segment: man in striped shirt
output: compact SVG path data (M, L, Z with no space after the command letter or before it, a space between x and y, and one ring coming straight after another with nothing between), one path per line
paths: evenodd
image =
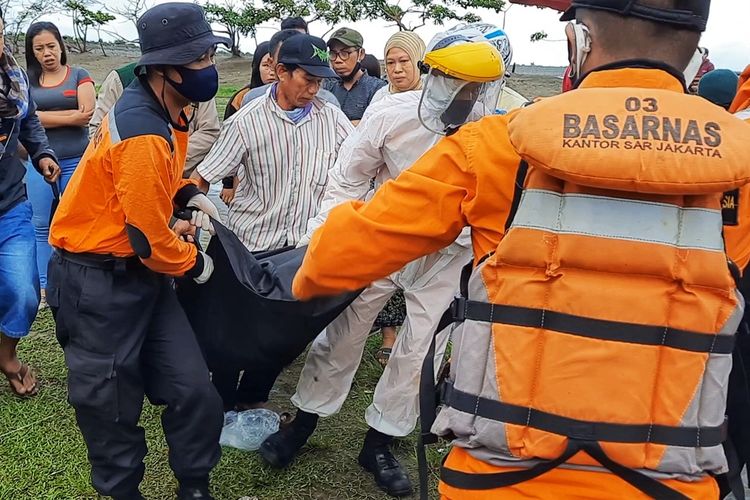
M217 142L193 175L205 191L209 184L228 176L237 176L239 180L235 197L229 207L228 226L251 252L269 251L295 245L305 233L308 219L316 215L326 187L329 169L333 166L340 146L354 129L340 109L316 97L322 79L335 76L329 65L328 53L324 40L302 33L287 40L280 49L276 70L279 81L268 89L266 95L242 107L223 127ZM214 371L213 379L224 401L225 409L254 407L266 401L278 373L259 373L246 369L239 390L237 384L239 373L223 373Z

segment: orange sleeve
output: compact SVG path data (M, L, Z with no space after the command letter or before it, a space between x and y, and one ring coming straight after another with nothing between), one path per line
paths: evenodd
M195 267L202 267L202 259L197 265L197 250L195 246L179 239L168 225L173 212L173 201L175 184L170 147L165 139L151 134L127 139L111 148L111 155L115 192L125 215L126 231L133 249L147 267L156 272L175 276L200 273Z
M468 223L464 214L465 204L474 196L476 178L470 170L464 146L473 140L473 132L462 131L444 139L395 180L384 184L369 203L356 202L342 204L332 210L325 223L314 234L302 265L294 279L293 292L296 297L304 300L315 296L336 294L346 290L356 290L399 269L413 260L441 249L453 242Z
M747 66L740 77L737 93L732 104L729 109L729 113L735 113L750 107L750 66Z
M198 185L197 180L189 178L181 178L178 182L178 192L187 186L192 185L196 187L197 189ZM181 207L176 207L179 208L183 208Z

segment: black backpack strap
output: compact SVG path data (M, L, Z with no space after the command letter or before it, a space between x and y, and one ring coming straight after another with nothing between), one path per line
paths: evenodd
M57 181L50 184L53 195L50 211L49 218L49 224L51 225L55 214L60 202L60 190Z
M517 172L513 197L512 202L508 216L506 220L505 227L506 232L511 226L517 212L523 192L526 178L528 173L528 163L524 160L522 160L519 165Z
M436 418L437 409L440 399L438 394L442 385L442 380L438 380L438 386L435 385L435 369L434 362L436 347L436 342L438 334L461 317L461 313L458 309L466 301L462 299L468 295L468 286L474 264L470 261L462 270L459 289L460 295L443 314L433 334L429 348L423 361L420 378L419 406L420 432L417 451L420 491L420 499L429 500L429 468L426 455L426 445L437 443L438 437L430 431Z
M528 469L508 472L483 474L461 472L449 469L443 465L441 469L441 480L452 487L468 490L487 490L506 487L534 479L550 471L566 462L581 450L585 452L612 473L630 484L637 489L655 499L664 500L688 500L688 497L653 478L617 463L607 456L598 442L573 439L569 439L566 449L557 459L542 462Z
M430 346L423 362L420 379L420 433L417 452L420 488L420 499L429 500L429 484L428 480L429 470L426 454L426 445L437 443L438 437L431 432L440 398L438 394L441 390L442 385L440 379L436 388L434 376L435 371L434 360L437 335L452 323L459 321L463 318L463 311L459 310L465 306L468 295L469 279L474 268L473 263L469 263L463 268L460 279L459 296L444 313L433 335ZM507 231L511 224L519 206L528 170L528 163L522 159L517 172L513 198L505 227ZM491 252L483 257L476 265L480 264L495 252Z

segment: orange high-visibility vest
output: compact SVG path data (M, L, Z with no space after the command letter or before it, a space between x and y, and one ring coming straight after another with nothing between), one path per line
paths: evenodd
M541 476L561 466L566 470L609 471L654 498L688 498L691 481L703 493L710 474L727 470L722 445L726 435L724 414L734 338L745 305L728 267L722 234L721 194L748 183L749 166L722 160L740 147L723 133L729 116L710 104L691 100L692 110L685 110L685 96L656 89L591 88L544 100L510 117L510 140L529 169L511 226L494 253L475 268L468 284L468 296L457 303L458 320L446 403L432 428L439 435L455 435L454 445L467 451L451 454L441 474L448 498L507 498L471 492L501 488L512 495L512 486Z

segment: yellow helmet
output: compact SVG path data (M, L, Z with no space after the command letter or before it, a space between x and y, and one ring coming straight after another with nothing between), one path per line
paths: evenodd
M423 68L428 73L430 69L439 71L451 77L470 82L489 82L501 79L505 74L505 69L501 55L490 43L482 42L460 43L440 48L440 43L436 48L425 55Z

